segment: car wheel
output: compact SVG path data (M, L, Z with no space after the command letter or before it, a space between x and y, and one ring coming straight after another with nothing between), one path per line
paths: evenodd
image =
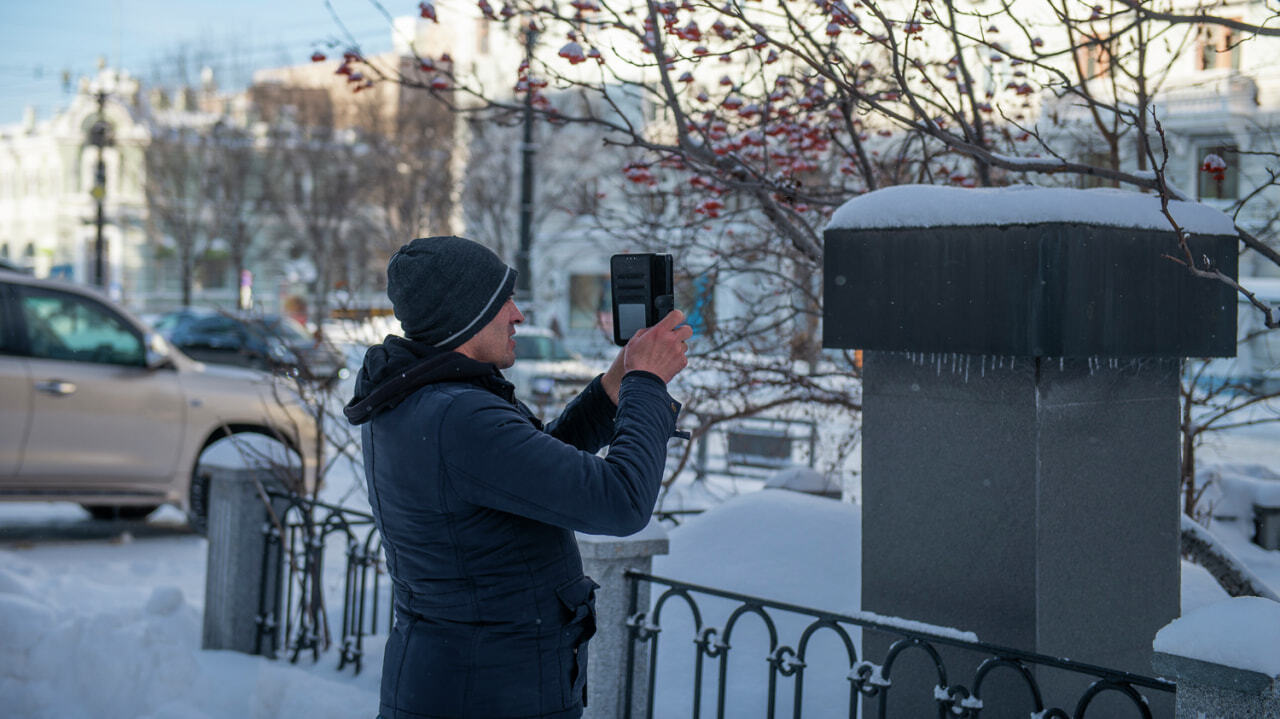
M136 521L144 519L157 509L159 505L126 505L122 506L106 505L82 505L95 520L121 520Z

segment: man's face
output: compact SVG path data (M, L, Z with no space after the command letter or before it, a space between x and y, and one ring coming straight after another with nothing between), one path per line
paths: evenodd
M477 361L493 363L500 369L510 368L515 363L515 325L522 323L525 318L516 305L513 298L509 298L495 317L475 335L454 350Z

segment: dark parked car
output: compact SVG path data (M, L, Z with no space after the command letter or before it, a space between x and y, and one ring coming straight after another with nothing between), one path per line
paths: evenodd
M306 379L331 382L346 376L345 357L335 348L317 339L299 323L288 316L275 314L235 314L200 308L187 308L162 315L153 326L175 346L194 359L212 363L237 365L272 371L283 371Z

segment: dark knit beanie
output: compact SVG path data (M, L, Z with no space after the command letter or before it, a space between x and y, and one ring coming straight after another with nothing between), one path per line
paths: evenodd
M494 318L513 292L517 273L486 247L468 239L449 236L415 239L402 247L391 257L387 270L387 291L396 317L401 323L406 337L447 350L456 348L483 328Z

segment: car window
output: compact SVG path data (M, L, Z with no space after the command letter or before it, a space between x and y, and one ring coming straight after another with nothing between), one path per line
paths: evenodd
M118 365L145 366L145 349L142 339L131 326L98 302L72 294L36 288L24 288L20 301L21 312L25 322L28 351L34 357Z
M219 343L237 345L244 341L245 329L239 322L232 318L218 315L214 315L193 320L174 332L175 337L181 337L180 341L184 341L200 343Z
M169 335L179 323L181 319L181 315L176 313L171 313L162 316L153 323L153 328L162 334Z
M270 315L262 318L261 322L268 329L269 333L279 337L288 343L296 344L301 343L309 343L314 340L313 336L302 324L290 317L281 315Z
M566 360L573 358L556 338L543 336L522 336L517 334L515 338L516 342L516 359L543 360Z

